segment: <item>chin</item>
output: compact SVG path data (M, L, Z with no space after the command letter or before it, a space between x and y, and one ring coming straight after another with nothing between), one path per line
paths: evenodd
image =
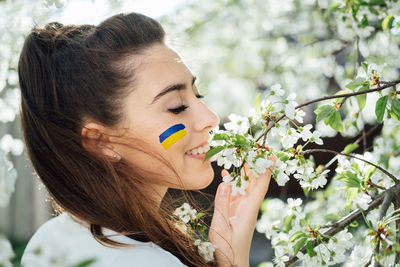
M200 190L205 188L211 184L214 178L214 172L212 168L210 166L210 169L202 175L201 179L199 179L199 181L203 182L195 189Z

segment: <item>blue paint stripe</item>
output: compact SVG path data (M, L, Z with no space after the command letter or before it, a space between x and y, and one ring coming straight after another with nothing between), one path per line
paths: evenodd
M184 125L180 123L172 126L162 133L159 137L160 143L161 143L170 136L175 133L181 130L185 129L185 127Z

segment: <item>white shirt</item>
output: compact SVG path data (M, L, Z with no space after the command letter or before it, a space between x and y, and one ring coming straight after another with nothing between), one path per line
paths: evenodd
M63 213L42 225L32 237L27 246L22 257L21 263L23 267L47 267L76 266L80 263L86 260L95 260L92 264L86 265L90 267L181 267L186 266L174 255L151 242L143 242L134 240L122 235L110 237L108 238L121 243L130 244L134 244L138 246L120 247L106 247L95 240L88 228L74 221L67 213ZM103 231L104 235L118 234L108 229Z

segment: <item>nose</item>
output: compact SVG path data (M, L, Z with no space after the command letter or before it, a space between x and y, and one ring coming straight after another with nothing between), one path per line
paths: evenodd
M200 101L198 101L198 103L197 107L195 111L195 115L196 119L194 123L194 130L199 132L204 130L211 131L215 126L219 125L219 118L213 111L209 109L207 105Z

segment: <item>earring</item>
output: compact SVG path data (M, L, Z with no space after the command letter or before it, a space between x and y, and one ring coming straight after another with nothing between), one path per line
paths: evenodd
M113 160L116 161L120 161L121 160L121 156L119 154L115 153L113 156Z

